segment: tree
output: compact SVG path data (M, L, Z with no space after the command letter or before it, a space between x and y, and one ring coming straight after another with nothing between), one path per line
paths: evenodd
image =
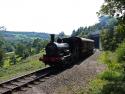
M105 29L107 28L110 34L110 36L105 39L107 40L104 40L101 42L108 41L108 38L110 38L114 41L110 42L110 47L112 43L112 46L116 46L114 47L117 48L119 43L121 43L125 38L125 0L105 0L105 2L102 6L99 12L99 16L102 17L104 15L109 15L114 18L118 20L117 21L115 25L114 26L115 20L113 19L110 20L110 25L107 25L109 26L105 28ZM102 36L105 37L107 36Z
M102 30L100 36L101 34L101 42L103 50L107 50L114 51L118 46L116 42L118 41L114 38L114 32L108 29L104 29Z
M41 49L45 47L44 45L45 45L43 40L42 40L38 38L33 41L33 45L32 45L35 51L34 51L37 55L41 50Z
M14 55L10 57L10 63L14 65L16 64L17 60L16 61L16 56Z
M88 27L80 27L75 31L74 29L71 35L72 36L80 36L80 37L84 36L85 33L87 36L87 30L84 30Z
M59 33L58 36L60 38L64 38L66 36L64 32L63 31Z
M77 31L73 30L71 36L75 36L75 32Z
M27 46L22 44L18 44L15 51L15 54L19 56L20 58L21 56L23 60L24 59L28 57L29 55L30 57L31 52L30 54L31 50L30 48L29 50Z
M42 47L45 48L49 41L48 40L44 40L42 43Z
M106 14L107 15L116 16L120 17L118 16L125 16L125 1L123 0L105 0L105 3L102 5L99 15L102 14L100 15L105 15Z
M40 41L40 39L38 38L36 39L34 39L32 46L35 47L37 47Z
M100 15L98 16L107 15L113 16L118 19L120 25L121 25L125 26L125 0L105 0L105 2L102 6L98 14Z
M21 54L23 54L24 46L20 44L17 44L15 52L15 54L19 56L20 57L24 56Z
M4 59L5 55L4 51L1 47L0 49L0 67L2 67L4 63Z
M6 31L7 28L4 26L0 26L0 31Z
M1 46L5 43L4 42L0 37L0 47L3 47Z

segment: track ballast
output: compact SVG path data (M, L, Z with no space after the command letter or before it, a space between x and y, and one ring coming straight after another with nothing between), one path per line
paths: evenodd
M9 80L4 82L0 83L0 94L13 94L11 93L15 90L21 90L21 88L27 86L29 84L31 84L35 82L36 81L38 81L43 78L50 76L52 72L52 68L54 67L49 67L39 70L36 71L22 76Z

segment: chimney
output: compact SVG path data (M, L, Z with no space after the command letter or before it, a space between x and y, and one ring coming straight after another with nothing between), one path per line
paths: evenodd
M51 38L51 42L54 42L55 34L50 34Z

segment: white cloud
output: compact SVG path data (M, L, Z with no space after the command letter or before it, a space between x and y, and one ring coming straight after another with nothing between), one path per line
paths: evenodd
M0 18L0 25L4 25L6 26L8 30L27 31L37 31L41 32L58 33L62 31L63 31L67 34L71 34L72 30L75 29L76 29L81 26L86 26L94 24L97 20L96 12L98 11L100 7L103 2L103 0L0 0L1 3L0 8L1 13Z

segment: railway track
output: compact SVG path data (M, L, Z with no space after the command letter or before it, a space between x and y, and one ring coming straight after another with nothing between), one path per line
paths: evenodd
M40 81L38 82L43 82L43 80L45 80L47 78L52 77L50 76L56 75L64 70L68 68L71 68L74 64L73 65L69 65L64 67L65 68L50 67L49 67L42 69L36 71L22 76L9 80L4 82L0 83L0 94L12 94L13 91L17 91L17 93L20 89L21 91L21 88L29 85L34 83L35 82Z
M36 81L38 81L43 78L50 76L52 73L52 71L53 67L48 67L43 69L30 73L31 74L27 74L10 80L4 82L0 84L0 94L13 94L11 93L15 90L21 90L21 88L27 86L29 84L31 84L35 82Z

